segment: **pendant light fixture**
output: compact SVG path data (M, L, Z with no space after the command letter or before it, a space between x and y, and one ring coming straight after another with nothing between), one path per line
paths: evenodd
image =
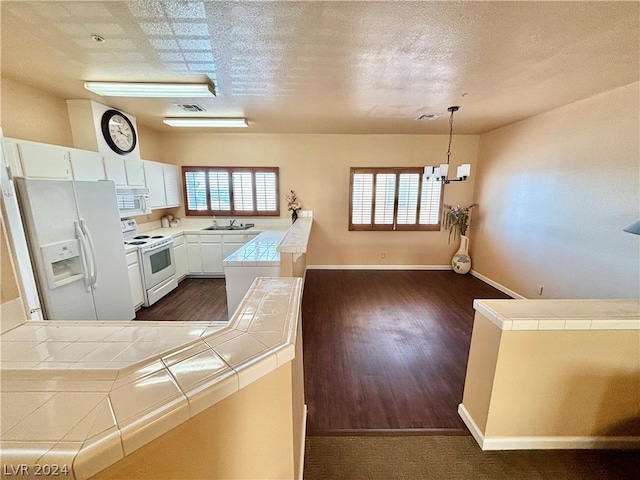
M470 174L471 166L470 164L463 164L457 167L456 175L456 179L450 179L448 175L450 163L452 137L453 131L453 113L459 110L459 106L452 106L447 109L450 113L449 125L450 125L448 149L447 152L447 162L438 167L424 166L424 177L430 179L435 179L445 184L449 184L450 182L465 181Z

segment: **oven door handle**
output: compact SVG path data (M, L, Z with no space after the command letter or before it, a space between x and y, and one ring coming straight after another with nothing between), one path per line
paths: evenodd
M153 247L149 247L142 250L140 252L144 255L152 252L158 250L170 247L173 244L170 242L168 243L164 243L160 245Z

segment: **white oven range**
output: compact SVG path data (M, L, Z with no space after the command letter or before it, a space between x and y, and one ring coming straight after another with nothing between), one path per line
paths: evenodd
M144 296L143 306L150 306L177 287L174 250L172 237L163 235L139 235L135 219L122 220L122 230L125 245L136 245L143 284Z

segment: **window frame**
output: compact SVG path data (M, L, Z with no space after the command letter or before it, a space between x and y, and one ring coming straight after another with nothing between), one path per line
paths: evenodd
M280 216L279 173L279 167L240 167L218 166L182 166L182 185L183 189L185 214L187 216L211 216L215 215L222 216ZM229 185L229 194L230 210L217 210L211 209L211 198L209 184L209 171L224 172L228 173ZM275 173L275 190L276 210L262 211L257 209L258 205L256 187L255 173ZM233 172L251 172L251 187L253 203L253 210L235 210L234 205L233 178ZM186 172L203 172L205 177L205 187L207 210L189 210L186 176Z
M438 210L438 221L434 224L420 224L420 213L422 201L422 191L424 179L424 169L421 167L351 167L350 172L349 203L349 231L439 231L441 228L441 215L443 203L443 187L440 183L440 190ZM367 224L353 224L353 198L354 174L373 174L371 210L371 223ZM419 178L418 189L418 196L416 208L416 224L398 224L398 217L399 194L400 178L400 174L418 174ZM395 185L393 215L393 223L389 224L375 224L375 217L377 174L388 174L390 173L395 174Z

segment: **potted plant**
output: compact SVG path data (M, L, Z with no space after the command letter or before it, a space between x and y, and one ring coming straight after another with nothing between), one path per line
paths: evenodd
M292 189L289 194L285 196L288 203L288 210L291 211L292 219L292 224L296 221L298 217L298 211L302 209L302 204L298 200L295 192Z
M460 246L458 250L454 255L451 262L453 269L456 273L465 274L471 269L471 260L468 251L468 238L466 234L469 224L471 210L478 205L476 203L463 208L458 205L454 206L445 204L443 218L442 222L444 227L449 230L449 235L448 239L449 243L453 233L454 238L459 236L461 240Z

